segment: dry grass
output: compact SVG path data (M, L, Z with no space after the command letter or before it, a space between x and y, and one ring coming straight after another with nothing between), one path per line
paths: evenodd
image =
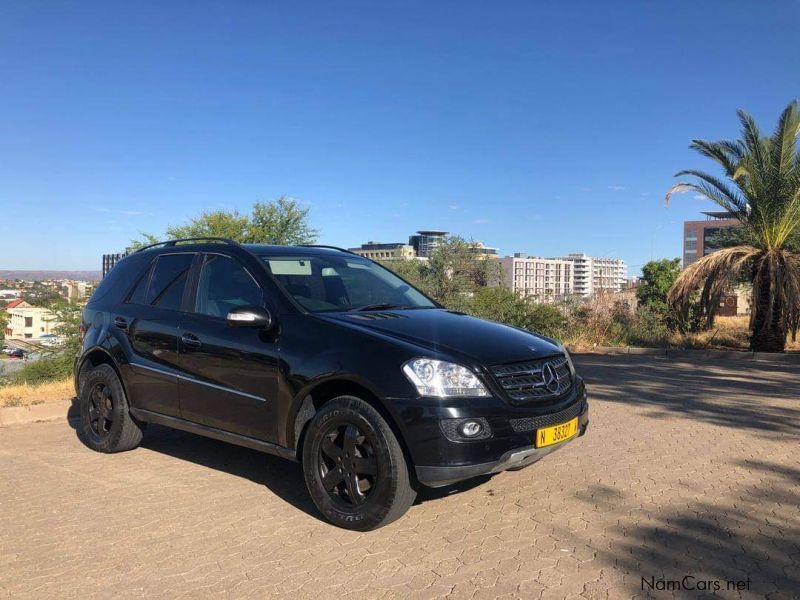
M71 378L57 381L36 385L23 384L4 386L0 386L0 407L17 406L27 406L62 400L70 400L75 394Z
M717 317L714 327L709 330L685 335L675 334L671 341L673 345L682 347L695 348L736 349L745 349L749 347L749 317L744 316L736 317Z
M715 322L715 326L710 330L684 336L675 334L671 340L672 344L680 347L722 349L749 349L749 316L738 316L736 317L718 317ZM787 339L786 351L800 351L800 341L792 343L790 335Z

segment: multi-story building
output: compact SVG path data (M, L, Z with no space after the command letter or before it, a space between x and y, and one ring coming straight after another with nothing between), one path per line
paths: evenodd
M61 285L61 295L69 301L74 301L84 299L91 295L93 288L92 284L84 281L64 281Z
M108 273L116 264L118 262L128 254L126 253L115 253L111 254L104 254L102 257L102 277L104 278Z
M448 232L444 231L426 230L422 230L409 237L409 244L413 249L417 257L424 258L428 258L433 249L446 239Z
M498 253L498 248L486 246L483 242L478 241L476 242L470 242L468 247L470 252L482 257L499 258Z
M415 251L411 245L400 243L381 243L371 241L361 245L359 248L349 248L350 251L373 260L389 261L394 260L408 260L416 257Z
M35 339L44 334L52 333L57 325L54 314L47 308L35 307L22 300L17 300L10 303L5 309L8 315L5 335L7 339Z
M601 257L594 257L581 253L572 253L559 258L573 263L574 279L574 293L581 296L588 297L599 292L608 291L617 292L625 288L626 266L624 260Z
M517 252L512 256L498 259L505 273L506 285L522 297L530 297L540 302L556 301L572 294L574 285L574 266L571 261L528 256Z
M708 211L701 213L707 216L705 220L684 222L683 246L683 267L685 268L701 257L709 254L717 250L711 242L711 238L722 229L739 226L740 222L727 211Z

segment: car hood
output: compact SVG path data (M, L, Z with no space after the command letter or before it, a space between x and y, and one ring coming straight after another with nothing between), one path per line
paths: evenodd
M317 314L319 318L363 330L373 331L409 342L438 352L466 356L486 366L549 356L560 352L559 346L551 340L523 330L444 309L417 309L413 310L397 310Z

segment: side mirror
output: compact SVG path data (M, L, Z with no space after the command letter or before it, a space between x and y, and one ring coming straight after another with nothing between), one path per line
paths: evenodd
M230 311L227 315L227 325L233 327L240 327L261 328L267 330L271 329L273 325L273 319L271 313L266 309L262 307L252 306L241 306Z

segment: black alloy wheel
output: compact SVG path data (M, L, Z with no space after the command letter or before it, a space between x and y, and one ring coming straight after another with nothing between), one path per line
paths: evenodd
M79 405L81 425L80 432L82 441L88 446L96 451L109 453L130 450L138 446L142 439L145 424L138 421L131 415L125 390L114 368L108 364L101 364L93 368L82 370L79 379Z
M323 436L318 453L319 457L318 467L323 486L333 501L346 506L357 506L366 502L375 487L378 470L378 466L373 443L363 431L353 424L333 424Z
M89 417L89 421L91 429L98 437L103 438L109 434L113 425L113 413L114 403L112 391L105 383L99 381L90 392Z
M378 410L367 402L354 396L339 396L328 401L319 409L311 420L303 436L302 456L304 479L314 503L326 519L337 526L358 531L368 531L390 523L404 514L416 499L416 483L411 474L407 460L392 428Z

